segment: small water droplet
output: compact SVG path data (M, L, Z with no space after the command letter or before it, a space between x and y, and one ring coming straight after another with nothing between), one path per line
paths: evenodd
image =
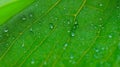
M48 63L46 61L42 64L46 65Z
M63 9L65 10L67 8L64 7Z
M30 28L30 32L34 31L32 30L34 29Z
M119 6L115 7L119 9L120 7Z
M74 30L78 28L78 22L76 20L73 27Z
M68 45L66 42L64 45L64 49L63 47L64 51Z
M75 33L73 32L71 32L71 36L74 37L75 35Z
M24 43L23 42L22 47L24 47Z
M99 6L102 7L103 5L104 4L100 3Z
M25 21L26 19L27 18L23 17L22 20Z
M31 64L34 64L35 62L32 58Z
M66 31L69 33L70 33L70 30Z
M100 49L105 50L105 48L103 47Z
M68 45L66 42L64 46L67 47Z
M5 29L4 32L7 33L8 31L8 29Z
M73 59L75 57L72 55L71 54L70 59Z
M104 19L100 18L98 19L101 21Z
M38 5L39 4L35 4L36 8Z
M50 29L53 29L54 27L53 23L50 23Z
M96 48L94 48L95 52L99 53L98 52L100 51Z
M107 36L110 38L112 38L112 35Z
M28 16L33 17L33 15L31 14Z
M68 26L70 23L69 19L67 22Z

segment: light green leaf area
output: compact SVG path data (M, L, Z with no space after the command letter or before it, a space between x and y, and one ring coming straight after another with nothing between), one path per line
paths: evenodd
M21 11L17 14L7 22L0 26L0 67L119 67L120 65L120 0L35 0L35 2L30 5L26 8ZM30 2L28 1L26 0L26 2ZM6 18L5 16L4 19Z
M34 0L28 0L30 1L26 0L0 0L0 25L4 23L12 17L22 10L26 8L24 7L26 7L31 4Z

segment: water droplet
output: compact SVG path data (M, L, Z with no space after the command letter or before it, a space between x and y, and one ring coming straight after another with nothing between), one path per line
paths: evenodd
M64 7L63 9L65 10L67 8Z
M46 61L42 64L46 65L48 63Z
M68 45L66 42L64 45L64 49L63 47L64 51Z
M103 5L104 4L100 3L99 6L102 7Z
M76 62L72 60L69 60L70 63L75 64Z
M23 42L22 47L24 47L24 43Z
M53 29L54 27L53 23L50 23L50 29Z
M103 47L100 49L105 50L105 48Z
M57 16L55 19L56 20L58 20Z
M70 59L73 59L75 57L72 55L71 54Z
M74 37L75 35L75 33L73 32L71 32L71 36Z
M31 14L28 16L33 17L33 15Z
M99 52L98 48L97 50L96 48L96 52Z
M101 21L104 19L100 18L98 19Z
M32 58L31 64L34 64L35 62Z
M63 46L67 47L69 45L67 43Z
M67 22L68 26L70 23L69 19Z
M38 5L39 4L35 4L36 8Z
M74 30L78 28L78 22L76 20L73 27Z
M119 9L120 7L119 6L115 7Z
M23 17L22 20L25 21L26 19L27 18Z
M4 32L7 33L8 31L8 29L5 29Z
M66 31L69 33L70 33L70 30Z
M110 38L112 38L112 35L107 36Z
M101 23L99 26L100 27L102 27Z
M99 53L98 52L100 51L96 48L94 48L95 52Z
M34 31L32 30L34 29L30 28L30 32Z

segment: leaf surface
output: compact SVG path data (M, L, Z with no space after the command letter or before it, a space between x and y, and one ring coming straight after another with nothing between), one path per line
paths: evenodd
M5 22L0 27L0 67L52 67L104 67L119 67L120 65L120 12L120 1L118 0L36 0L26 8L21 11L17 14L11 16L15 16L9 20ZM4 19L8 19L5 16ZM28 1L26 0L26 2L30 2Z

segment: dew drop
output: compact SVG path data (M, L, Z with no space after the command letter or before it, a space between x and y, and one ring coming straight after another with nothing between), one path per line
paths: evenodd
M24 47L24 43L23 42L22 47Z
M30 28L30 32L34 31L32 30L34 29Z
M27 18L23 17L22 20L25 21L26 19Z
M5 29L4 32L7 33L8 31L8 29Z
M71 32L71 36L74 37L75 35L75 33L73 32Z
M46 61L42 64L46 65L48 63Z
M100 51L96 48L94 48L95 52L99 53L98 52Z
M112 38L112 35L107 36L110 38Z
M101 21L104 19L100 18L98 19Z
M34 64L36 62L33 60L32 59L31 64Z
M67 21L68 26L70 23L70 21Z
M67 43L63 46L67 47L69 45Z
M103 5L104 4L100 3L99 6L102 7Z
M72 55L71 54L70 59L73 59L75 57Z
M33 17L33 15L31 14L28 16Z
M36 8L38 5L39 4L35 4Z
M64 45L64 49L63 47L64 51L68 45L66 42Z
M50 29L53 29L54 27L53 23L50 23Z
M70 33L70 30L66 31L69 33Z
M115 8L119 9L120 7L118 6Z
M67 8L64 7L63 9L65 10Z
M77 29L78 27L78 22L76 20L73 27L73 29Z
M105 50L105 48L103 47L100 49Z

